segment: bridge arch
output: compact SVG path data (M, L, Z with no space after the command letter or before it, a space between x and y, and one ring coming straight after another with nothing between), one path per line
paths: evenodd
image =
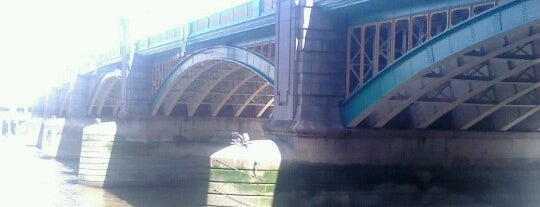
M120 87L121 71L117 69L107 73L102 76L99 81L96 85L92 93L88 106L87 111L87 115L91 116L93 115L97 116L101 116L104 107L108 107L110 110L110 115L116 115L120 106Z
M383 127L400 117L407 116L412 128L426 129L449 115L452 128L460 130L469 130L476 125L480 130L506 131L527 119L538 120L540 108L539 104L540 70L540 15L536 12L540 7L540 0L526 0L522 1L512 1L482 13L434 37L401 57L355 91L343 102L341 110L344 126L355 127L362 123L377 128ZM535 122L536 126L525 130L538 130L540 123Z
M177 64L171 73L160 87L154 99L152 107L152 115L155 116L159 114L167 116L174 114L180 114L188 116L202 115L213 116L225 115L230 116L267 117L273 104L274 88L274 65L262 57L250 51L241 48L228 46L219 46L204 49L187 57Z
M63 93L62 100L59 110L58 115L60 117L64 117L66 116L68 112L68 108L71 103L71 97L73 92L73 88L70 87Z

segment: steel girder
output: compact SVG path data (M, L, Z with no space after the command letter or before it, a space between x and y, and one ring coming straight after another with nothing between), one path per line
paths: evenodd
M114 71L110 72L103 75L93 91L88 107L87 111L87 115L93 115L100 116L103 108L107 102L108 103L107 107L112 107L112 115L115 115L120 105L121 101L119 91L118 93L112 92L120 89L120 85L121 73L119 69Z
M152 115L162 114L169 117L176 106L180 104L185 105L187 109L187 116L195 116L202 105L209 105L210 116L217 116L226 104L234 108L233 116L239 116L250 106L255 106L259 108L253 113L253 117L260 117L272 105L274 78L274 65L262 57L245 49L234 47L223 46L207 48L187 57L178 64L160 87L152 105Z
M540 8L540 0L529 0L527 1L514 1L500 6L467 21L426 42L402 57L364 85L352 93L342 106L342 115L344 124L349 127L354 127L364 120L372 127L383 127L405 109L410 108L414 128L425 129L444 115L450 112L454 113L454 124L456 129L466 130L488 117L502 123L490 130L505 131L538 112L538 102L531 104L512 104L517 100L529 93L534 93L539 86L538 68L540 53L540 23L540 16L535 10ZM486 97L486 94L492 94L494 102L486 103L473 102L479 97ZM518 80L524 74L528 74L529 80ZM503 114L516 114L511 116Z

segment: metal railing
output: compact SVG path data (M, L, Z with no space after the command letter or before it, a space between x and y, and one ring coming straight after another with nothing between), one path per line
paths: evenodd
M189 22L187 25L181 25L158 34L136 41L135 44L136 51L140 51L158 47L174 42L185 41L188 36L199 35L225 27L245 22L265 16L275 14L276 0L253 0L246 3L229 9L200 19ZM120 49L114 49L101 55L98 62L101 63L110 61L120 57Z
M173 42L182 41L184 37L185 33L183 30L182 26L180 26L168 30L164 32L145 38L146 39L136 41L135 45L136 47L136 51L138 51L143 50L162 45L167 44Z
M264 16L275 13L276 0L253 0L253 1L246 3L224 11L210 16L199 19L189 23L190 31L191 31L190 35L200 34L222 28L228 26L244 22Z

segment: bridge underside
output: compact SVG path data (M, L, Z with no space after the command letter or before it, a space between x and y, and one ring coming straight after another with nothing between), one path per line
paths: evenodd
M120 76L120 70L115 70L117 71L110 72L104 75L96 86L93 92L88 106L87 115L99 117L104 115L107 116L112 116L117 114L120 107L121 99L120 91L121 87Z
M526 16L526 11L522 11L523 6L538 1L530 1L518 6L510 6L473 19L432 39L398 60L353 93L344 104L343 113L345 124L349 127L404 128L497 131L538 131L540 127L540 35L540 21L537 16L504 22L505 15L518 15ZM500 14L504 15L502 25L493 24L501 19ZM367 99L379 99L370 101Z
M439 64L419 78L403 86L391 97L369 116L369 124L376 127L383 127L387 125L395 125L412 127L422 129L430 127L441 128L451 128L461 130L475 129L495 131L506 131L512 128L521 131L536 131L539 126L540 93L538 89L540 82L537 51L540 45L538 32L530 35L528 28L520 31L489 40L462 55L456 56ZM413 122L403 122L404 116L410 116ZM530 31L540 31L536 28Z
M153 107L153 115L178 116L209 116L214 117L218 116L235 117L267 117L271 114L274 99L273 78L273 65L262 57L244 49L231 47L219 47L205 50L187 58L178 64L169 77L160 88Z

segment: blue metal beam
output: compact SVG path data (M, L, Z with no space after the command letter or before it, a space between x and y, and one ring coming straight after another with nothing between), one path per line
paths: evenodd
M343 102L341 111L343 124L348 127L354 127L367 117L377 107L377 103L389 98L396 88L411 79L424 73L426 69L437 62L449 57L481 42L503 33L510 32L514 29L523 26L528 25L536 21L540 21L540 0L516 0L497 7L468 20L429 40L410 52L406 54L385 69L361 87L357 89Z

